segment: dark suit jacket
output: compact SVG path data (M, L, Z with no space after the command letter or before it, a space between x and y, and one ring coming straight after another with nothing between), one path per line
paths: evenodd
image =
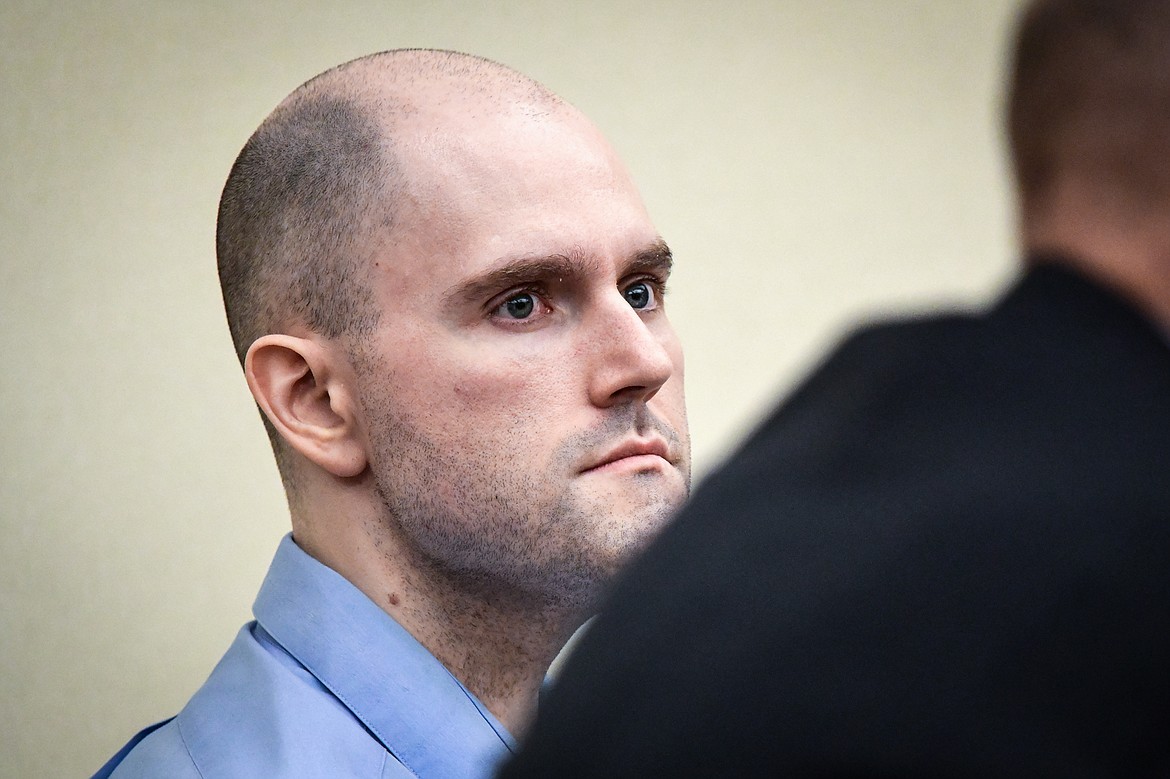
M522 753L504 777L820 775L898 776L1170 776L1170 354L1165 337L1122 301L1076 274L1042 263L985 314L939 316L872 327L850 338L695 495L693 502L621 582L544 705Z

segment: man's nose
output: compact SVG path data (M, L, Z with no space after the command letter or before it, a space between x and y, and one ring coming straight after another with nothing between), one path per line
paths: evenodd
M591 370L589 390L590 400L595 406L604 407L632 401L648 402L672 375L675 367L667 342L675 338L668 322L661 313L652 326L619 295L597 318L590 334Z

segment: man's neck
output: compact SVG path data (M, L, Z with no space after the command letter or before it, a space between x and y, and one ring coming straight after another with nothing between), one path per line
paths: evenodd
M1024 216L1021 229L1024 248L1030 254L1062 257L1083 273L1118 292L1142 310L1162 329L1170 331L1170 220L1165 219L1161 209L1155 210L1123 199L1109 200L1106 193L1086 194L1085 189L1068 185L1050 198L1042 208Z
M471 691L514 736L521 735L535 711L538 694L549 666L581 621L574 611L516 592L511 588L480 580L471 580L423 566L404 578L398 604L381 604Z
M355 528L351 525L346 529L329 528L327 544L307 527L293 531L299 544L308 553L340 573L406 629L444 665L514 736L520 736L535 710L536 700L548 666L583 619L577 608L557 604L494 582L453 575L427 562L405 542L388 536L384 528Z

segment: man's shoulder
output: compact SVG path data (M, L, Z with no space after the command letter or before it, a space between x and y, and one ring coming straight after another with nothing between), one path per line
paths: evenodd
M255 624L246 625L208 679L176 717L146 737L129 754L113 774L113 779L165 776L215 778L226 777L303 777L336 776L370 777L391 776L387 752L328 690L293 660L268 650L254 635Z
M934 375L973 374L989 366L1019 365L1023 370L1035 368L1037 360L1076 362L1086 358L1109 358L1129 347L1143 351L1143 357L1166 360L1166 342L1131 303L1096 282L1064 267L1041 267L1028 272L1007 287L999 298L984 306L935 309L873 321L853 330L830 355L824 365L842 364L863 369L868 380L881 376L883 368Z
M171 723L124 749L127 773L114 773L114 777L181 775L192 768L202 778L254 776L289 777L488 776L509 746L507 733L431 653L353 585L302 552L288 536L279 549L253 609L258 621L245 625L211 675Z
M1164 464L1170 441L1170 350L1144 322L1085 283L1069 291L1031 285L1019 286L989 310L941 314L871 324L853 333L782 403L777 406L722 469L713 474L680 524L702 535L722 531L722 523L700 530L735 506L740 520L763 538L808 520L811 532L829 519L869 517L880 525L885 517L936 528L942 518L970 530L991 526L991 511L1008 527L1014 517L1044 510L1050 495L1084 487L1078 504L1086 517L1099 507L1101 516L1115 516L1119 498L1129 505L1164 506L1166 494L1154 472ZM1086 298L1098 307L1064 305L1064 297ZM983 514L976 522L963 511L977 505ZM978 502L957 497L977 494Z
M163 775L177 779L203 779L183 744L175 718L159 726L155 726L151 732L135 744L109 775L113 779L146 779ZM100 772L97 776L106 776Z
M867 439L890 432L891 423L904 423L909 415L919 416L926 410L915 404L923 396L939 400L956 392L970 393L991 377L1004 373L1002 368L989 368L988 361L1009 359L984 347L993 337L984 318L970 313L952 313L872 322L847 333L819 364L778 404L740 449L740 457L759 453L764 467L778 455L777 449L791 451L798 461L823 466L816 455L823 450L838 451L840 442L861 436Z
M940 443L957 442L965 431L980 441L992 422L1012 428L1022 422L1032 426L1079 425L1083 414L1127 420L1129 399L1150 395L1149 387L1164 387L1170 379L1170 355L1165 340L1126 304L1093 283L1057 268L1029 273L988 308L928 313L870 323L849 333L758 431L753 443L797 447L805 460L804 433L814 435L827 446L843 437L879 441L888 436L918 441L936 431L948 431Z

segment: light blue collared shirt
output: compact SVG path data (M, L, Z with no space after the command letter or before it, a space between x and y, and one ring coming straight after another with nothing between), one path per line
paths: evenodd
M512 736L454 676L401 626L343 577L304 553L288 535L281 542L252 610L257 619L244 626L206 682L175 718L157 727L112 760L94 778L166 777L204 779L235 777L369 777L486 778L514 747Z

